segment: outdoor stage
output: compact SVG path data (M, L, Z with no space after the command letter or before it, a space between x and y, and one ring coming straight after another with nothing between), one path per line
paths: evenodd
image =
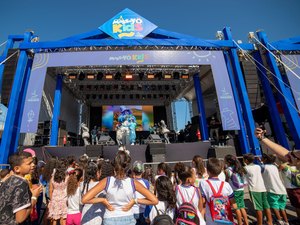
M182 143L166 144L156 143L145 145L130 145L126 147L130 151L131 161L133 162L137 160L144 162L149 162L149 157L150 153L153 149L158 150L163 150L163 146L165 146L165 162L176 161L184 161L191 160L196 155L200 155L203 159L207 158L208 151L211 146L209 142L193 142L191 143ZM50 156L61 158L65 158L70 155L74 155L78 159L81 155L86 154L90 157L98 157L102 156L103 158L112 160L115 156L118 150L118 146L88 145L90 146L66 147L54 147L46 146L38 148L34 148L39 159L47 160Z

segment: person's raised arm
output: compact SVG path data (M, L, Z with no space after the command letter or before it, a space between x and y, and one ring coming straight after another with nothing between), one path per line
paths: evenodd
M265 136L265 130L264 130L260 128L256 128L255 131L255 136L265 145L271 150L281 159L285 161L287 161L285 157L289 152L289 150L278 144L272 141L266 137Z

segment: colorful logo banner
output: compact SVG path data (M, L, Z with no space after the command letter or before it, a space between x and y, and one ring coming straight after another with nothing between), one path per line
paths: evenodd
M109 20L101 26L98 28L115 39L141 39L143 38L155 29L158 27L141 16L130 10L126 8L121 12L116 15L116 16Z

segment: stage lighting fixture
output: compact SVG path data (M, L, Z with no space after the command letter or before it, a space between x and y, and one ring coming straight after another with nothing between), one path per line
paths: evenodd
M153 74L147 74L147 79L154 79L155 77L155 75Z
M126 80L130 80L133 79L133 75L131 74L126 74L125 77Z
M81 72L80 73L78 79L79 80L84 80L85 78L85 73Z
M122 75L119 71L117 72L116 73L114 77L115 80L120 80L122 76Z
M179 79L180 77L180 75L178 71L174 71L173 74L173 78L175 79Z
M143 80L144 74L144 72L140 72L139 75L139 79L142 80Z
M189 74L182 74L181 77L181 79L189 79Z
M170 74L164 74L164 79L172 79L172 75Z
M111 74L106 74L105 77L105 79L109 80L113 79L113 75Z
M95 74L88 74L86 75L87 79L91 80L95 79Z
M102 72L98 72L97 75L97 80L102 80L102 79L104 75Z
M156 79L157 77L159 81L160 80L162 79L162 72L157 72L156 75Z
M73 73L70 73L68 76L69 79L77 79L77 74Z

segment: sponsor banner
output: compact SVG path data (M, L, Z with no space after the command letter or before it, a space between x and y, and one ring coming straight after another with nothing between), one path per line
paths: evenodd
M150 33L155 29L158 27L141 16L132 11L128 9L125 9L109 20L101 26L98 28L115 39L141 39L148 35Z
M35 133L37 129L40 108L46 72L48 67L88 66L103 65L156 65L210 65L212 69L217 91L223 126L223 130L235 130L239 129L239 124L235 104L229 79L227 69L222 51L150 51L100 51L78 52L39 53L35 54L33 65L31 72L22 119L21 132L26 133Z
M289 69L288 69L285 67L284 67L288 78L292 93L293 93L294 99L296 103L298 110L300 110L300 77L299 79L300 73L300 55L285 55L281 57L283 62ZM293 73L289 70L291 70L295 73Z

